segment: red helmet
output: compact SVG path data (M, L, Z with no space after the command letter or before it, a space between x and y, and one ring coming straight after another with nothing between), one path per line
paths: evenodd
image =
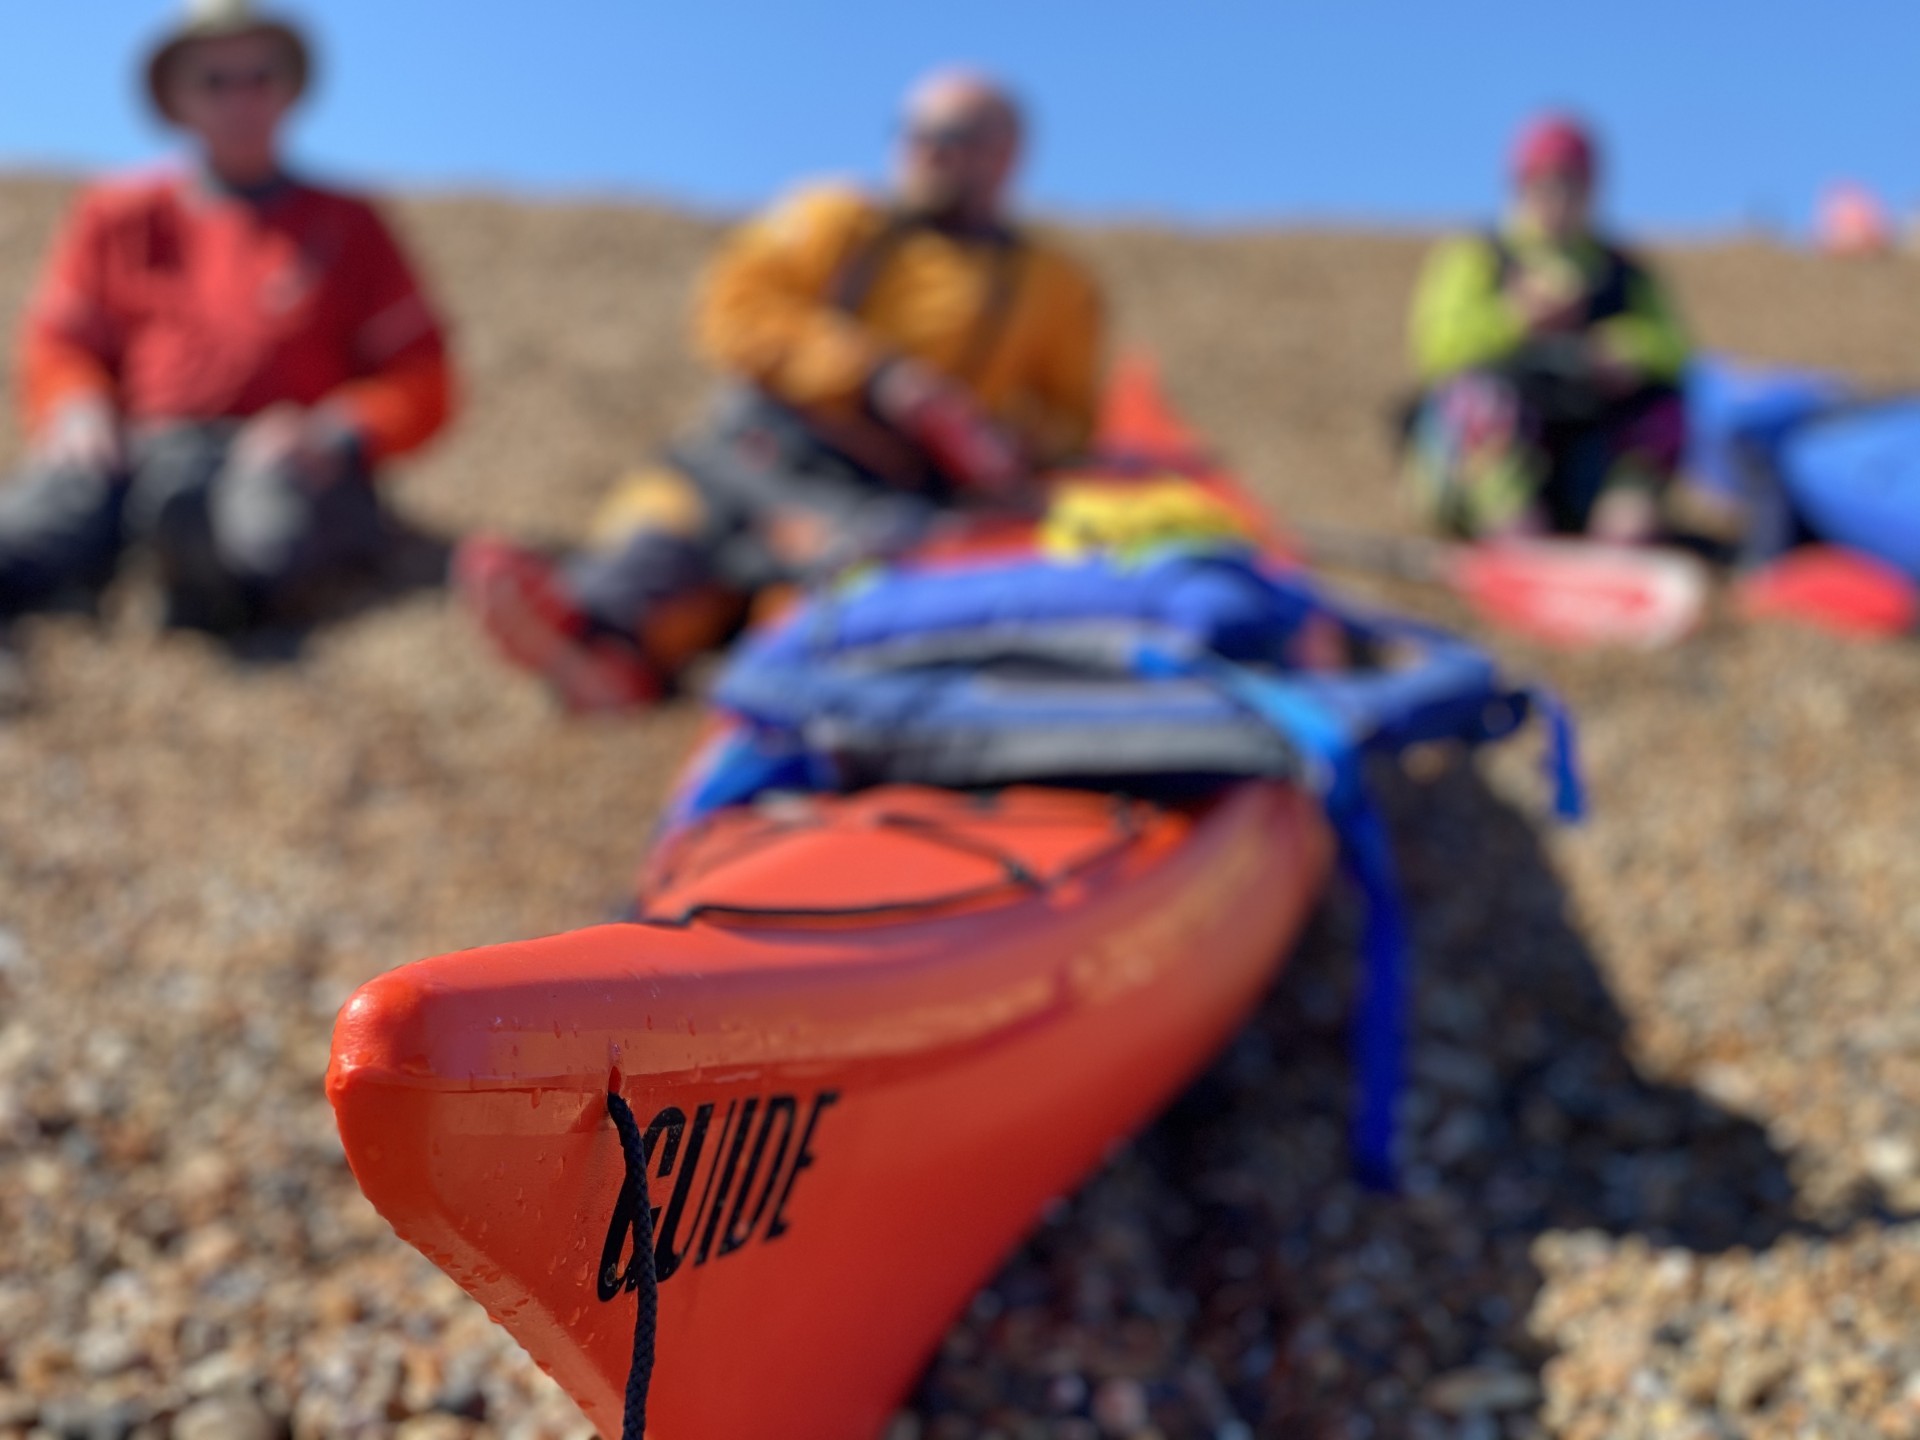
M1550 175L1575 177L1590 184L1597 170L1597 147L1589 130L1579 121L1567 115L1550 113L1535 118L1522 129L1513 147L1511 158L1513 177L1519 184Z

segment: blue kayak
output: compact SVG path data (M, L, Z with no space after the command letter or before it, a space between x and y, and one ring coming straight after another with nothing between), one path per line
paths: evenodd
M1909 398L1837 409L1792 428L1779 442L1776 469L1796 513L1807 529L1825 541L1863 551L1920 579L1920 399Z

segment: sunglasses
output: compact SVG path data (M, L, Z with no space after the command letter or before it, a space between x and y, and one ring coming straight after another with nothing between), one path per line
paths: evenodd
M1521 176L1520 188L1528 193L1549 194L1570 198L1586 195L1592 188L1592 181L1587 177L1577 172L1562 170L1544 170L1531 175Z
M979 123L935 124L909 121L903 126L902 135L907 144L916 148L931 150L961 150L977 148L988 142L993 136L993 128Z
M195 91L210 96L222 96L244 93L259 93L275 87L285 80L285 72L281 67L261 66L247 69L203 69L189 74L188 83Z

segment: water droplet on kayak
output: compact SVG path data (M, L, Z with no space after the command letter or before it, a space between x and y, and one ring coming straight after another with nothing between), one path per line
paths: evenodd
M530 1092L531 1098L531 1108L538 1109L541 1103L542 1093L540 1089L536 1087Z

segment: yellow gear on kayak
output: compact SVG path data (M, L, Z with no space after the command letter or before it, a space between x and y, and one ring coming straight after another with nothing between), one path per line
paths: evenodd
M1173 545L1230 545L1237 548L1252 545L1255 539L1244 517L1201 485L1172 475L1139 483L1067 479L1059 484L1038 532L1042 553L1056 559L1075 559L1099 552L1132 558Z

